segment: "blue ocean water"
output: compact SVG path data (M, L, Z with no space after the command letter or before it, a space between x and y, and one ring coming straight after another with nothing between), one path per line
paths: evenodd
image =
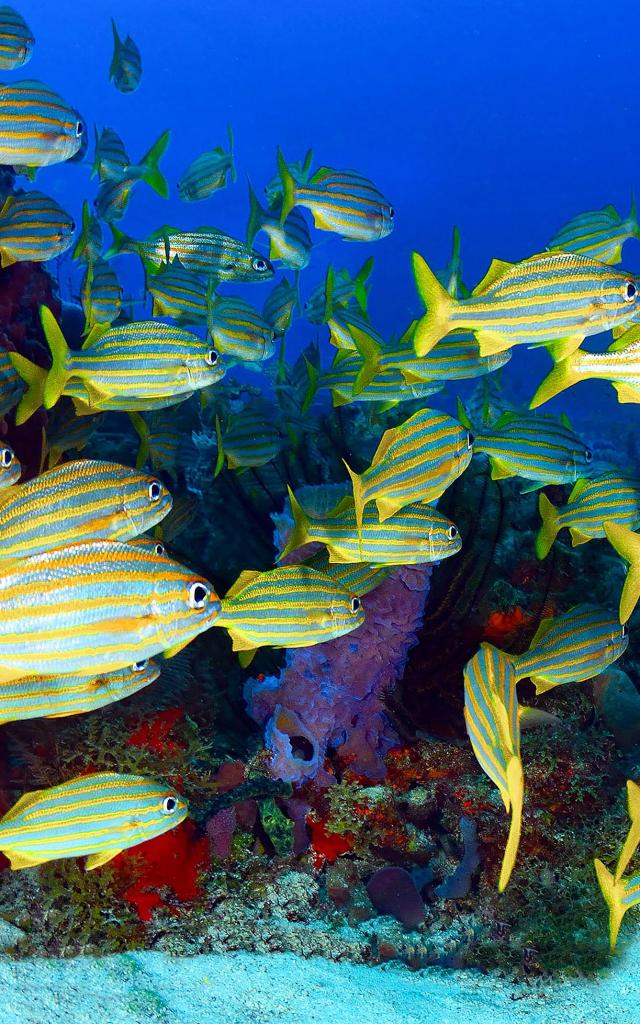
M370 318L383 334L401 331L421 309L410 272L409 253L415 247L437 268L448 260L453 224L460 226L465 280L477 282L494 256L513 261L542 250L562 223L578 212L612 203L626 216L636 178L634 39L624 28L624 8L613 32L603 21L602 9L592 2L580 6L537 3L461 0L454 2L365 2L310 4L284 0L274 7L249 0L219 0L214 4L183 0L179 4L95 0L86 7L75 0L32 0L23 10L38 40L27 74L41 78L79 107L93 135L93 125L115 127L136 160L166 127L172 130L171 144L162 163L172 187L198 152L226 142L226 123L234 125L239 182L201 203L183 204L174 188L167 202L141 184L121 225L132 237L143 237L162 223L186 228L208 223L243 238L248 214L246 174L259 193L275 172L276 144L289 160L300 159L311 146L318 164L355 168L374 180L396 209L394 234L377 244L346 243L327 233L314 232L317 249L301 280L303 296L322 280L328 261L355 270L369 253L375 256ZM107 79L112 50L111 16L124 36L129 31L141 48L144 72L139 90L121 95ZM80 219L81 199L95 197L97 178L89 182L87 165L61 164L41 171L37 181ZM509 385L517 399L531 396L531 377L541 378L548 365L546 354L516 351L509 370ZM596 402L604 415L620 414L613 391L602 384L586 383L580 388L579 407ZM115 266L134 294L142 288L136 261L123 257ZM287 341L292 352L311 339L309 326L298 321ZM222 287L261 305L267 287ZM625 248L625 264L632 270L640 264L640 245L632 239ZM564 396L561 404L570 411L576 391Z

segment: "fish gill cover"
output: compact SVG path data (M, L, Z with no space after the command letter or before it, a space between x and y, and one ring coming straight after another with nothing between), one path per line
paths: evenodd
M19 955L64 955L138 948L291 950L368 963L498 967L526 973L590 971L607 962L627 910L639 902L640 649L633 617L640 592L640 475L634 405L640 403L640 280L632 270L639 235L630 155L618 144L615 161L575 133L551 131L562 96L546 51L536 93L529 73L533 54L573 25L562 11L525 12L535 32L515 47L488 4L472 51L452 45L480 16L480 7L407 4L393 20L382 4L351 11L317 9L304 25L298 6L287 0L276 17L245 2L214 11L187 2L175 16L151 20L141 6L0 8L0 592L0 911ZM587 125L604 119L612 139L626 107L593 89ZM598 46L619 68L626 42L599 38ZM421 47L441 27L446 45L426 62ZM503 85L516 68L527 76L509 98ZM574 58L562 49L562 67L569 80ZM473 51L479 73L463 65Z

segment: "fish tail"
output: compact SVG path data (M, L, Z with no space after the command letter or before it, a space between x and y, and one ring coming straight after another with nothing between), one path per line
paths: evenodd
M351 479L356 520L358 535L358 541L360 548L360 556L362 559L362 529L364 509L366 504L366 499L364 493L362 477L350 468L347 462L343 458L343 462L348 472Z
M232 183L236 184L237 178L237 174L235 162L234 145L234 138L231 124L227 124L227 131L230 150L229 149L230 161L230 174Z
M507 780L510 799L511 819L508 838L504 853L498 885L499 892L503 892L509 881L517 855L521 832L524 789L524 779L521 761L519 757L513 757L507 768Z
M579 382L582 378L576 367L577 359L577 352L557 363L540 385L531 400L530 409L537 408L558 394Z
M366 284L373 268L374 262L373 257L369 257L358 272L353 282L354 292L354 296L362 312L366 314L368 305L368 294L366 288Z
M622 920L627 908L623 905L622 898L624 891L623 885L615 880L614 877L600 860L596 858L594 864L597 878L602 894L609 909L609 926L610 946L611 952L615 948Z
M635 193L632 192L631 199L631 207L630 211L629 218L632 223L633 230L636 237L640 237L640 228L638 224L637 211L637 207L636 202Z
M114 223L109 224L112 234L112 244L104 255L104 259L107 260L121 253L128 252L135 252L136 248L134 240L130 238L127 234Z
M305 357L305 361L309 379L309 383L301 407L301 413L305 414L310 406L318 390L319 384L319 370L310 360Z
M280 225L283 225L287 217L296 204L295 189L295 182L280 149L278 147L278 168L282 183L283 190L282 205L280 215Z
M308 534L309 518L306 513L297 500L290 487L287 487L294 522L293 529L285 546L278 555L278 560L282 560L286 555L308 542L309 538Z
M220 420L219 416L216 414L215 422L217 445L217 456L214 474L214 478L218 476L224 465L225 452L224 451Z
M111 19L114 47L114 51L112 61L109 70L109 79L113 78L117 72L119 65L122 44L116 25L114 18Z
M535 543L535 549L537 557L541 560L545 558L551 549L559 530L557 509L551 502L545 494L541 493L539 497L539 510L542 521Z
M628 621L640 597L640 536L623 524L607 521L604 525L604 531L611 545L624 561L628 563L629 567L621 594L619 609L620 622L623 624Z
M425 356L450 329L450 315L454 305L454 301L419 254L414 252L412 256L414 278L419 295L426 307L426 313L418 320L413 341L417 356Z
M357 396L375 377L378 372L383 352L378 342L369 334L352 325L349 329L352 338L358 352L364 361L355 379L352 390L353 395Z
M138 412L130 412L129 415L131 422L140 439L140 446L136 460L136 468L139 469L144 466L149 456L150 429L148 424Z
M163 198L168 198L169 188L166 178L159 168L159 162L165 151L169 142L171 133L168 129L159 137L141 160L142 178L147 184Z
M254 191L250 181L248 182L249 190L250 208L249 219L247 227L247 246L252 245L256 235L262 228L264 221L264 211Z
M20 425L26 422L43 403L44 391L48 371L18 353L10 352L9 357L11 364L28 386L17 407L15 418L16 425Z
M46 409L51 409L59 399L69 378L68 361L70 353L66 340L51 310L45 306L40 306L41 321L44 333L49 346L52 358L52 366L48 373L44 387L43 402Z

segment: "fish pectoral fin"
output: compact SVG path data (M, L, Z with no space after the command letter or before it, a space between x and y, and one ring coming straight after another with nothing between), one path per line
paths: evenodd
M415 371L404 368L399 368L404 381L406 384L419 383L424 383L429 381L429 377L427 373L421 374Z
M555 363L560 362L565 359L578 349L585 338L581 335L576 336L567 336L545 343L545 347L553 359Z
M11 254L6 248L0 248L0 265L3 269L12 265L16 263L17 261L16 257Z
M513 345L513 341L506 336L493 332L480 330L474 333L479 346L480 354L482 358L509 350Z
M40 858L29 855L19 851L9 850L2 851L9 860L10 864L12 870L18 870L26 868L34 867L46 862L46 857Z
M618 383L614 382L613 385L617 393L619 403L629 403L640 404L640 389L634 388L626 383Z
M490 457L491 469L491 476L492 480L504 479L516 475L507 465L500 460L494 457Z
M531 481L521 488L520 494L524 495L525 494L533 492L542 488L547 484L543 481Z
M572 545L573 547L588 543L592 538L586 535L579 530L571 527L569 531L572 539Z
M92 870L107 863L116 857L123 850L119 849L108 849L90 855L86 858L85 865L86 870Z

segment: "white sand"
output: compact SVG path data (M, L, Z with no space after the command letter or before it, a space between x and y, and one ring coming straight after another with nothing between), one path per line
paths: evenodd
M615 961L612 970L596 981L514 986L492 976L433 968L413 974L401 967L370 968L315 959L302 960L291 954L264 956L241 953L175 959L160 953L139 953L100 959L14 961L0 958L0 1024L242 1024L513 1024L640 1024L640 940Z

